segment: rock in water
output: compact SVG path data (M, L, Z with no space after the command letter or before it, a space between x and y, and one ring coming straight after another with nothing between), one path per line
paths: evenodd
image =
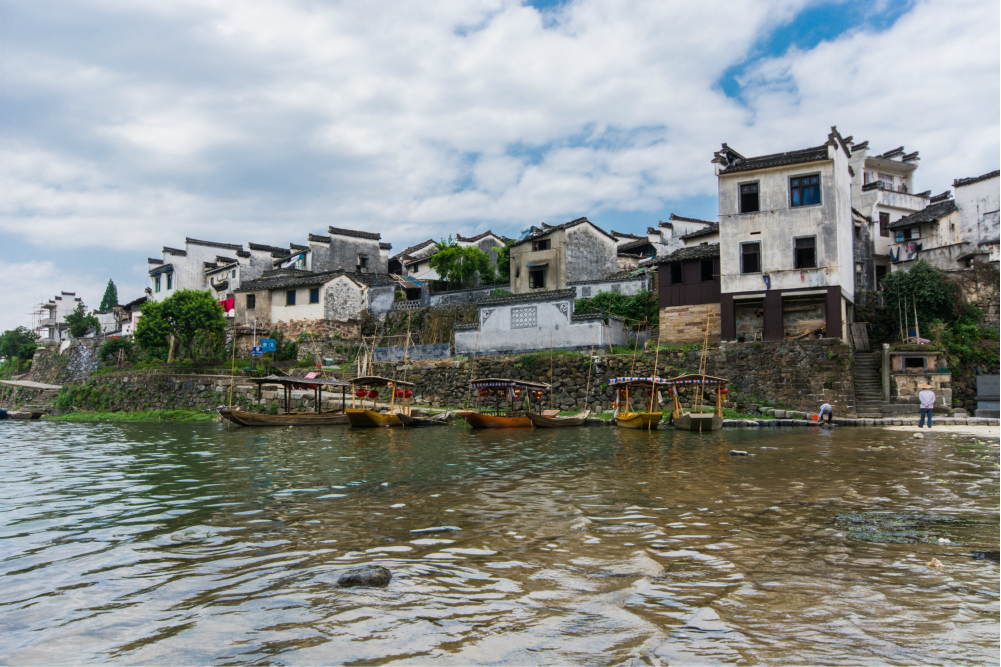
M913 438L919 439L923 439L924 438L923 434L919 433L917 433L913 435Z
M730 450L729 454L732 456L748 456L748 452L747 451L739 450Z
M381 587L385 586L390 582L392 575L388 569L380 566L363 566L346 571L338 580L338 585L342 587Z

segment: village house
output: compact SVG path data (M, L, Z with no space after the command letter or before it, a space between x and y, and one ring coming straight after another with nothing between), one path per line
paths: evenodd
M67 292L63 291L52 299L40 305L41 316L35 329L40 338L38 342L41 345L51 345L59 343L67 338L67 327L65 319L67 315L75 311L82 302L82 298L75 296L75 292Z
M430 266L430 259L437 251L437 242L431 239L427 240L409 247L396 255L392 256L389 261L389 272L404 278L411 278L417 281L437 281L442 279L435 269ZM485 232L471 237L465 237L460 234L454 235L454 241L458 246L475 247L486 253L496 268L499 252L510 239L493 233L490 229Z
M381 242L381 234L341 228L330 226L326 235L308 234L308 249L311 256L311 261L307 269L319 273L334 271L350 273L360 273L387 274L391 244Z
M618 243L616 238L584 217L560 225L552 226L542 223L540 228L534 227L520 239L511 245L510 254L511 290L515 295L538 291L566 289L571 282L602 280L618 272Z

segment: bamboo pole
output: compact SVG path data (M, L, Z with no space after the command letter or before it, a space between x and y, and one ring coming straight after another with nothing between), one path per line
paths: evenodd
M593 355L594 351L595 331L592 334L592 344L589 359L587 382L585 388L585 393L584 406L586 411L588 408L588 400L590 393L590 381L591 369L594 363Z
M473 374L475 365L476 353L478 349L478 335L479 331L478 330L474 342L474 352L473 357L470 361L470 382L467 394L466 408L468 409L470 404L471 395L472 387L471 383L474 376Z
M551 332L551 360L550 383L550 409L553 410L553 404L554 400L552 387L554 375L553 374L553 335Z
M916 299L912 292L912 304L914 309L915 327L916 330L915 335L916 337L915 344L920 344L920 330L917 312L916 307Z
M658 326L658 332L657 347L655 353L655 362L654 371L652 377L657 378L657 371L659 360L659 348L660 330ZM655 411L653 408L654 404L656 387L656 382L654 379L651 384L651 412Z

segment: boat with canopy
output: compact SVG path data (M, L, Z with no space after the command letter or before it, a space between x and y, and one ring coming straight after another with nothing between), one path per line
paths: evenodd
M463 418L474 428L505 428L532 427L532 422L528 416L532 411L533 400L538 407L538 412L547 416L554 417L559 414L558 410L541 410L543 395L550 390L550 384L503 378L477 378L470 381L470 388L476 395L476 410L459 410L454 413ZM524 409L515 409L514 404L520 400L524 400ZM489 400L493 396L493 408L489 408ZM502 401L510 407L502 408Z
M283 388L285 414L262 414L231 407L218 409L219 414L231 423L243 426L289 426L312 425L343 425L348 423L344 410L346 400L345 391L350 385L344 381L314 377L298 378L286 376L269 376L260 378L248 378L256 387L257 404L260 405L263 385L277 385ZM293 391L314 391L315 412L290 412L290 400ZM340 389L341 399L341 410L321 411L322 392Z
M674 402L673 423L676 429L700 432L721 430L723 422L722 406L728 392L726 379L702 374L688 374L669 379L669 392ZM692 392L691 401L694 409L690 412L684 411L679 400L679 392ZM715 403L715 410L707 411L712 405L705 400L708 398Z
M410 401L413 395L412 391L414 383L377 376L354 377L350 382L352 389L352 407L344 409L351 427L400 427L404 425L398 414L410 415ZM377 401L380 396L380 390L383 390L383 401L390 404L388 413L377 412ZM372 401L371 409L364 406L366 398Z
M623 428L652 430L657 428L663 416L663 411L658 409L661 401L660 390L668 381L658 377L620 377L609 380L609 386L616 389L616 425ZM643 399L642 411L633 411L631 401L635 396Z

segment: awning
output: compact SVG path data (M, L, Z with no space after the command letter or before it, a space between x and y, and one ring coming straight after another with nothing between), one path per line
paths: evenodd
M543 262L541 263L528 264L527 263L526 268L533 268L544 267L548 266L548 262Z

